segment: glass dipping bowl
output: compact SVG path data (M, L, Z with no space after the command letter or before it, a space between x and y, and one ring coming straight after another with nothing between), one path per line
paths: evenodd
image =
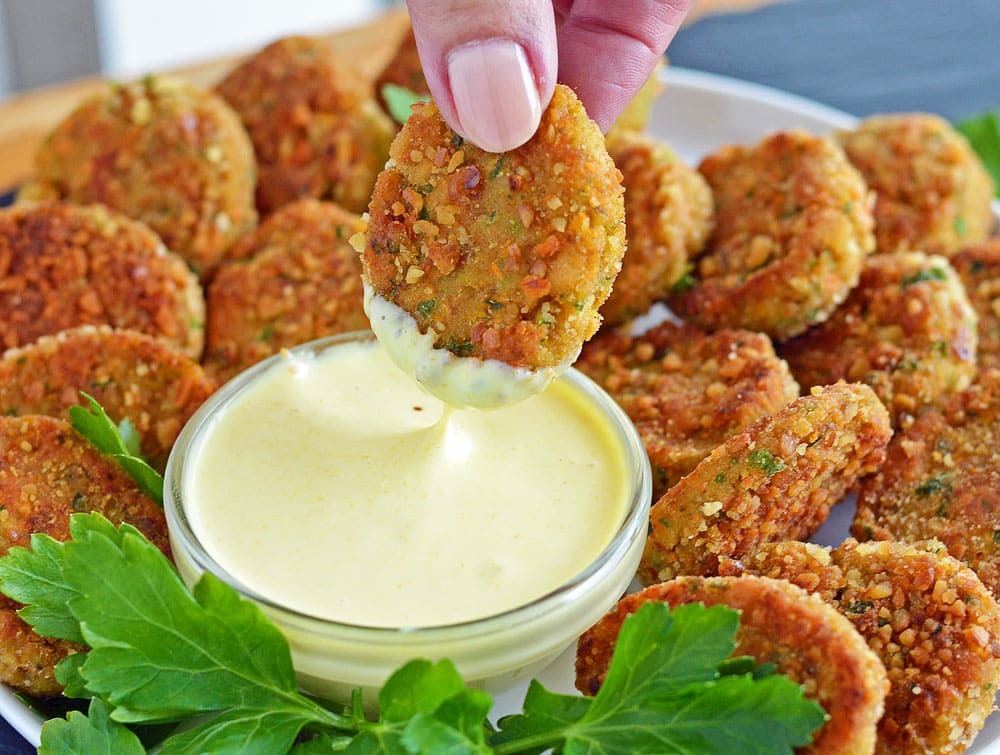
M651 470L644 447L633 424L613 400L591 380L572 369L557 380L566 381L608 422L611 437L620 445L625 462L626 500L624 519L614 536L594 561L568 582L525 605L488 617L451 625L411 628L383 628L340 623L303 614L249 588L223 569L198 539L185 510L184 490L185 462L198 445L199 438L217 415L283 357L273 356L237 376L220 388L193 416L182 430L170 456L165 475L164 505L174 559L182 579L191 587L203 572L209 572L258 605L287 638L299 684L304 691L333 701L348 702L352 690L361 687L367 702L372 705L381 686L397 667L414 658L451 659L468 684L498 693L538 673L614 605L633 579L645 542L651 498ZM325 338L295 347L291 352L317 355L342 343L374 339L372 333L364 331Z

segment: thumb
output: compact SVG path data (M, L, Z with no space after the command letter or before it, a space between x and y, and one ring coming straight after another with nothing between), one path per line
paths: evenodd
M407 0L415 38L429 89L445 120L457 132L486 151L501 152L520 146L533 135L554 90L557 68L555 24L551 0Z

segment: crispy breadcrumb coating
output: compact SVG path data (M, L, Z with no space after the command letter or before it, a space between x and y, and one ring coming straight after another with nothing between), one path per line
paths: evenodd
M991 239L984 242L966 247L950 260L965 287L969 299L978 316L978 336L977 363L980 369L1000 368L1000 239Z

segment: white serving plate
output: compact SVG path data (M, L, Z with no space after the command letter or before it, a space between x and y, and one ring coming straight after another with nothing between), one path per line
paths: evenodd
M655 104L649 130L652 135L668 142L686 162L695 165L704 156L725 143L753 144L774 131L799 127L821 135L836 129L853 127L858 119L846 113L782 91L721 76L677 68L667 68L662 77L667 89ZM0 714L33 745L38 745L43 719L23 704L7 689L0 684ZM573 691L575 648L570 648L537 677L549 689L568 693ZM849 501L835 508L830 518L813 539L820 544L836 546L846 537L853 514L853 502ZM994 713L967 754L972 755L1000 755L1000 713ZM523 684L495 697L494 718L519 711L527 685ZM1000 203L994 202L995 212L1000 219Z

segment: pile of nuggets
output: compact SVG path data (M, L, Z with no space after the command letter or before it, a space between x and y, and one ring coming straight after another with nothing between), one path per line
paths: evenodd
M964 139L939 117L921 114L877 116L832 136L782 131L752 146L724 146L693 168L642 129L656 91L655 79L602 143L570 90L559 90L541 132L524 148L499 156L481 152L446 127L433 105L414 107L414 123L392 143L395 129L368 83L318 38L280 40L244 61L212 93L164 76L112 87L80 106L55 128L37 152L34 177L0 222L0 554L40 531L66 538L70 512L95 510L136 525L169 554L163 513L117 467L76 434L65 418L83 390L99 400L116 423L128 419L139 432L143 453L161 470L181 426L222 381L284 348L322 336L363 328L362 256L373 285L406 307L455 356L483 356L529 367L572 359L603 318L603 327L579 354L575 365L605 388L634 420L654 471L654 502L639 577L646 589L629 596L580 639L576 685L587 695L600 689L622 621L645 600L729 605L742 613L737 652L777 666L829 712L808 753L960 753L990 714L1000 673L1000 459L1000 241L991 240L993 184ZM78 647L38 637L16 616L17 604L0 597L0 681L33 696L59 695L53 665ZM851 539L832 549L806 543L836 505L853 492L858 501ZM426 88L410 35L377 81ZM633 320L665 305L667 317L645 332Z

